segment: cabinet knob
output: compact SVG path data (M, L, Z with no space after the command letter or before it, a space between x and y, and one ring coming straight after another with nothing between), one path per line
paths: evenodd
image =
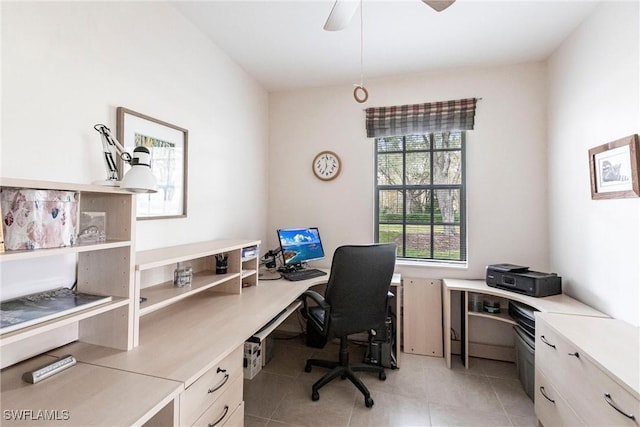
M573 353L568 353L569 356L575 356L576 358L580 358L579 352L575 352Z

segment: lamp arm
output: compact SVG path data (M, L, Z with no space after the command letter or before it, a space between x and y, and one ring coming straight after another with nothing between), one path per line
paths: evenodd
M100 133L102 142L105 166L107 170L107 180L112 181L118 181L118 168L114 157L119 156L124 161L130 164L132 159L132 157L117 140L108 127L102 124L95 124L94 129Z

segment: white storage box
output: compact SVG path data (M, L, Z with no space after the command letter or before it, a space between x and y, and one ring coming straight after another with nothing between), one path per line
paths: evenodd
M4 229L5 249L10 250L16 250L48 248L71 246L77 243L79 214L79 193L70 191L29 189L19 188L3 188L0 196L2 216L2 225Z

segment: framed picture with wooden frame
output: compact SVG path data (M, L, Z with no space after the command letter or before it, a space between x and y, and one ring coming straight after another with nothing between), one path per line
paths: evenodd
M589 150L589 155L591 186L591 199L635 198L640 196L640 186L638 173L640 169L640 153L639 136L635 134L593 148Z
M139 194L136 196L137 202L137 219L158 219L182 217L187 217L187 166L188 130L122 107L117 107L117 138L126 150L131 153L136 146L145 146L150 150L151 158L151 169L156 179L159 192ZM120 159L118 169L121 180L124 173L124 163Z

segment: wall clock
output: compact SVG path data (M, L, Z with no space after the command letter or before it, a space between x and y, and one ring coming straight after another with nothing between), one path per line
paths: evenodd
M313 171L317 178L326 181L334 179L338 176L341 170L341 161L337 154L331 151L322 151L316 155L313 161L312 166Z

